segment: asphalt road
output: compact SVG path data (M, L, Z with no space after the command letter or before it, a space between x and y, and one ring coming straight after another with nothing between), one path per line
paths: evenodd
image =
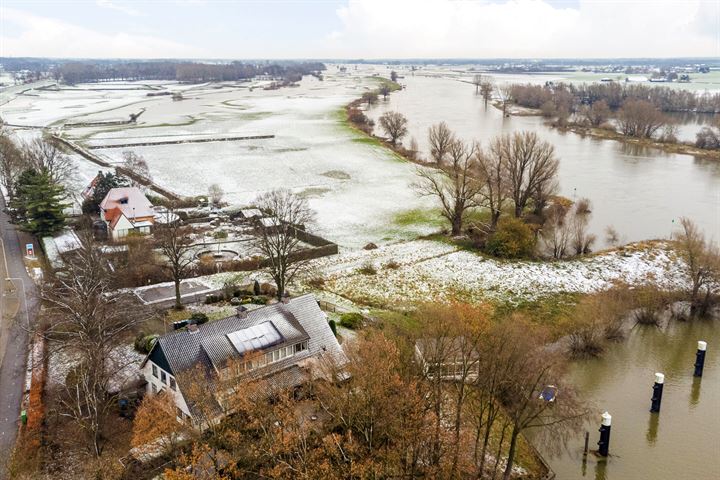
M8 277L14 277L13 283L20 297L20 308L15 318L2 318L0 325L0 341L5 346L0 365L0 478L6 478L7 462L16 439L24 387L29 335L26 324L28 319L33 325L38 305L34 283L28 275L23 262L24 246L20 244L15 226L11 224L5 212L5 201L0 194L0 235L4 242L7 261ZM23 295L23 286L27 296ZM3 264L1 270L6 270Z

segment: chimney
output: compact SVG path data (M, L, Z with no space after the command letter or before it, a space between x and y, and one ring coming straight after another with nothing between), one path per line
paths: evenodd
M237 316L238 318L242 319L247 318L248 312L247 314L247 309L245 306L241 305L236 308Z
M290 301L290 296L288 292L287 291L283 293L281 301L284 304L288 304Z
M190 323L187 327L190 334L196 334L198 331L198 325L194 323Z

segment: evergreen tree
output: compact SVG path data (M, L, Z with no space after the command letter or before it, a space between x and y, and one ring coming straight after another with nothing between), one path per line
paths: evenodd
M97 181L94 188L92 196L91 196L83 201L82 208L83 213L88 214L95 214L99 213L99 205L112 188L127 187L128 183L124 177L110 172L104 174L103 172L98 172Z
M31 233L40 238L57 232L63 228L65 221L64 209L70 205L62 202L66 199L64 188L60 185L53 182L47 173L40 173L32 168L23 172L18 179L15 186L15 196L10 205L14 212L14 216L22 229Z

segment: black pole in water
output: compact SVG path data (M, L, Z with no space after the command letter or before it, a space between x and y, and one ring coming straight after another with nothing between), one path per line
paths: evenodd
M704 366L707 343L704 341L698 341L698 348L696 354L696 361L694 365L695 368L694 373L694 377L702 377Z
M655 382L653 386L653 395L651 399L651 405L650 412L657 413L660 411L661 404L663 391L664 379L664 374L660 373L655 373Z
M601 417L602 419L601 426L599 430L600 434L600 439L598 442L599 449L598 451L600 455L606 457L608 456L610 436L611 426L611 421L612 417L608 412L604 412Z

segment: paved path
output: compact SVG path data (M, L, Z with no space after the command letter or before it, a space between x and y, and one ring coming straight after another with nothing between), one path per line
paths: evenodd
M0 342L6 346L0 362L0 479L6 478L7 461L14 445L18 430L18 422L25 382L26 360L29 336L26 324L29 319L33 324L37 310L36 288L27 273L23 261L23 251L14 226L10 223L5 211L5 201L0 194L0 235L4 242L9 276L21 279L13 281L21 299L20 308L15 318L2 318L0 325ZM27 298L23 296L23 284ZM6 268L2 265L3 274Z

